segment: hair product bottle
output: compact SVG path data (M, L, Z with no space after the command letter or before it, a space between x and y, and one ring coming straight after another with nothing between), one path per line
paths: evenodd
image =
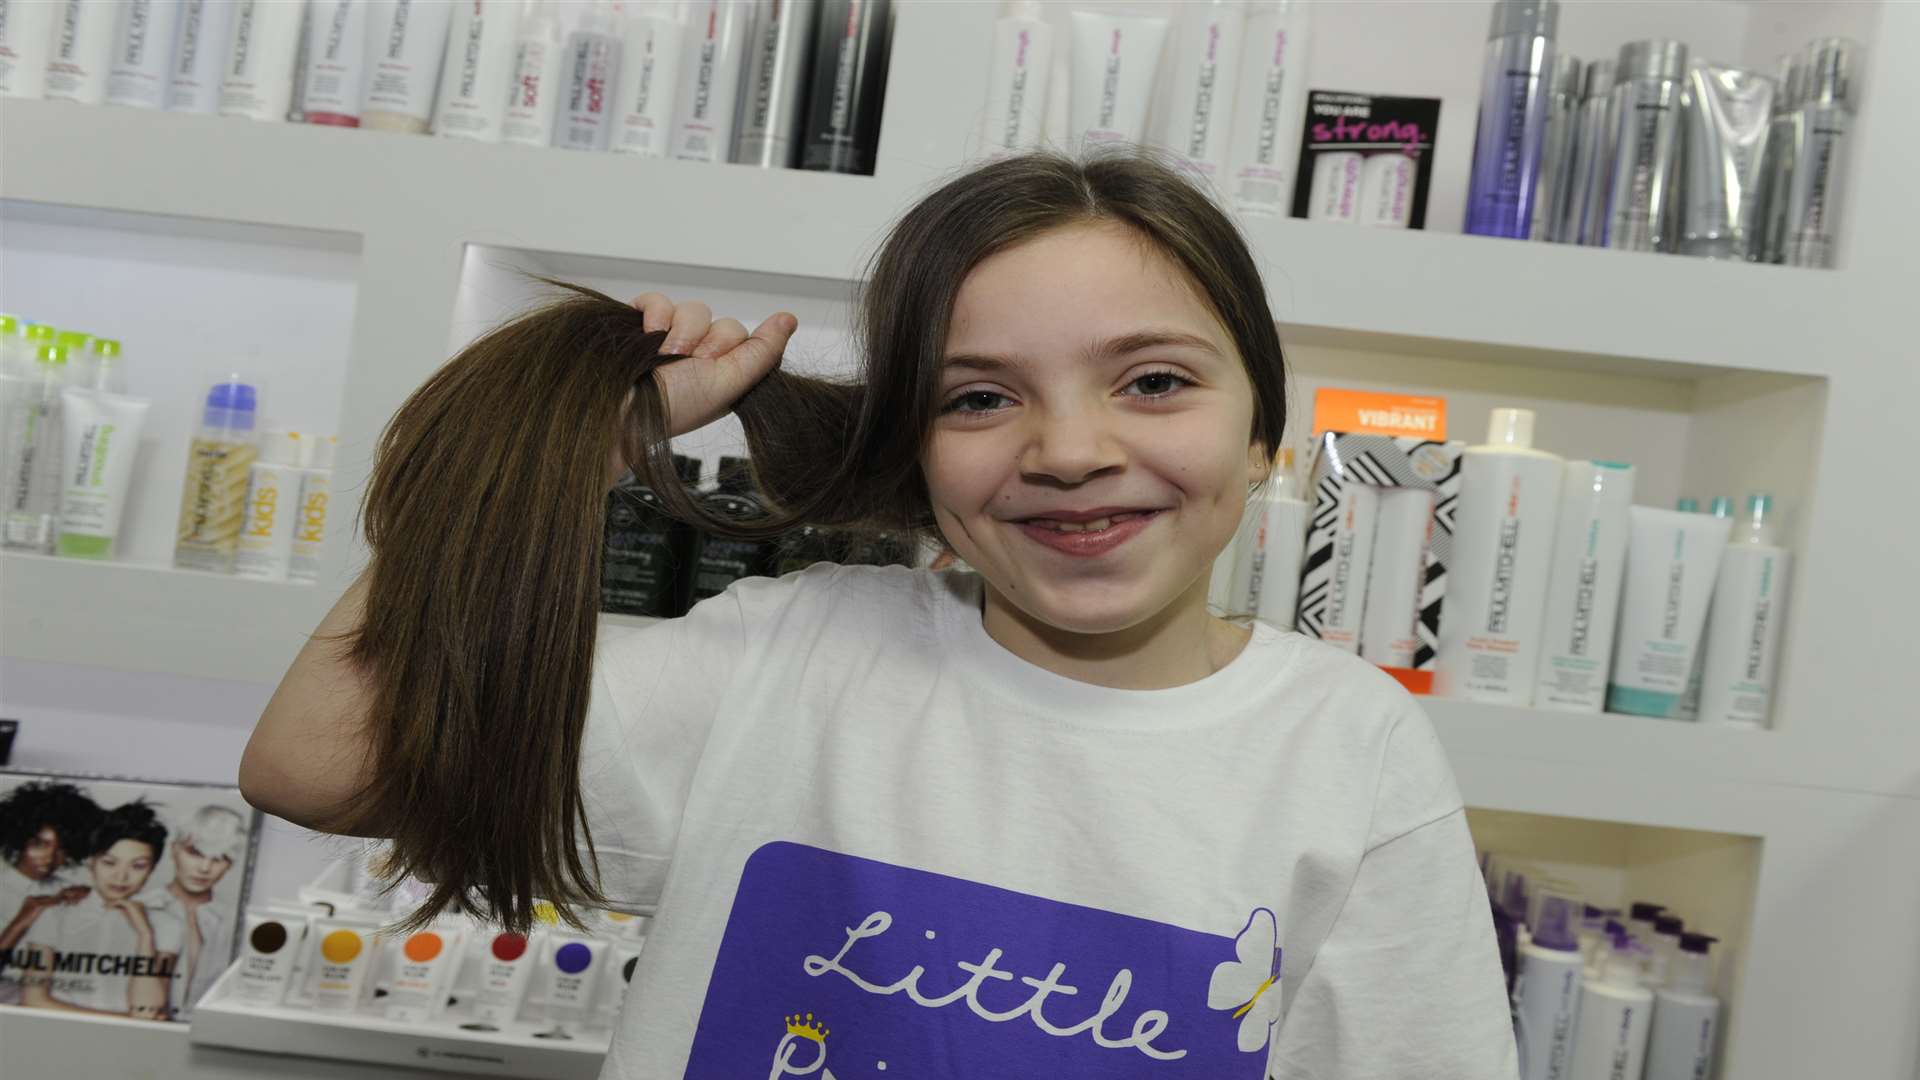
M1611 182L1617 126L1612 111L1615 64L1613 60L1594 60L1586 66L1565 214L1557 238L1566 244L1599 245L1604 238L1604 219Z
M1232 100L1244 40L1245 7L1236 0L1199 0L1182 5L1176 30L1170 95L1162 123L1160 143L1173 152L1178 165L1210 185L1216 181L1225 164Z
M305 466L299 488L299 512L295 522L288 574L288 581L311 584L317 581L320 557L325 538L332 477L337 449L337 435L307 441Z
M499 142L508 95L507 84L514 58L520 15L520 0L457 0L448 34L447 58L442 68L433 121L435 135L481 142Z
M62 9L54 3L36 2L21 3L8 0L4 12L4 22L0 22L0 97L39 99L45 96L47 70L56 16Z
M1575 898L1544 888L1534 898L1534 914L1529 920L1532 939L1518 950L1518 970L1514 993L1516 1026L1521 1080L1556 1080L1567 1075L1583 986L1583 961L1577 934L1581 905Z
M98 355L91 387L69 387L62 391L63 469L58 523L57 554L68 557L111 559L139 450L141 429L152 402L125 396L126 385L117 342L101 338L93 342Z
M1325 643L1358 655L1380 504L1380 489L1363 483L1350 475L1341 487L1334 529L1324 611L1319 635Z
M1360 216L1361 186L1363 170L1363 155L1353 151L1329 151L1318 154L1314 159L1309 219L1338 222L1357 222Z
M1251 502L1246 512L1252 523L1235 561L1231 597L1234 605L1285 631L1295 627L1301 571L1312 505L1300 496L1299 482L1294 473L1294 451L1285 446L1276 453L1269 481Z
M610 143L613 125L614 97L618 84L623 47L619 18L605 0L596 0L595 5L583 13L567 39L553 145L572 150L605 151Z
M759 0L754 6L745 48L746 79L743 88L732 161L767 168L796 167L819 7L817 0Z
M1617 63L1613 110L1617 124L1615 165L1609 193L1605 246L1620 250L1668 251L1667 234L1676 221L1682 132L1681 100L1689 53L1684 43L1668 40L1644 40L1623 46Z
M357 127L360 123L364 61L367 43L367 0L310 0L308 29L301 100L303 122L331 126Z
M1712 1076L1720 1001L1709 992L1710 970L1709 948L1718 939L1699 933L1682 933L1664 986L1655 993L1653 1017L1643 1080L1699 1080Z
M1565 1080L1615 1080L1642 1076L1651 1021L1653 994L1638 983L1643 948L1624 933L1614 936L1611 948L1602 959L1599 975L1583 981L1576 1038Z
M1702 673L1699 717L1704 721L1758 728L1767 726L1792 555L1776 542L1771 495L1755 494L1749 498L1747 520L1740 525L1722 558L1710 611Z
M652 488L625 481L610 492L605 539L602 580L602 611L613 613L664 618L685 614L678 604L685 593L678 582L691 573L696 533L693 527L670 516ZM683 483L692 488L699 482L700 461L676 455L673 463Z
M527 0L515 42L502 129L502 142L544 147L551 145L564 44L558 19L545 0Z
M158 110L165 107L181 5L179 0L127 0L120 6L110 64L107 102L114 105Z
M202 422L190 447L174 559L176 568L232 573L239 539L244 527L244 511L250 471L257 455L255 440L256 389L236 375L212 387L206 396Z
M1444 695L1522 706L1530 704L1542 644L1541 634L1564 465L1562 458L1533 448L1534 414L1527 409L1493 409L1487 444L1463 450L1447 596L1441 610L1436 676L1436 691Z
M118 7L112 0L48 0L55 3L58 10L54 26L45 84L45 97L52 100L65 100L85 104L100 104L106 99Z
M237 576L261 580L286 581L299 511L298 499L302 480L303 441L297 431L269 431L262 440L258 456L250 471L243 531L238 541L234 571Z
M233 23L238 5L230 0L184 0L180 21L179 36L173 59L166 107L170 111L213 114L219 110L225 68L231 45Z
M1771 79L1757 73L1707 64L1697 59L1689 66L1687 95L1684 182L1686 195L1680 253L1711 258L1748 259L1760 222L1757 197L1776 87Z
M434 105L434 91L446 49L453 6L440 0L370 0L366 81L361 126L376 130L418 134L427 132Z
M1548 103L1548 118L1543 142L1539 173L1528 236L1537 241L1557 240L1573 187L1573 165L1582 97L1584 66L1577 58L1561 54L1555 59Z
M1292 203L1294 178L1303 119L1308 39L1308 7L1293 0L1256 0L1247 11L1244 44L1238 72L1239 80L1229 138L1227 187L1234 209L1244 214L1279 215Z
M52 553L55 541L55 523L61 490L62 416L62 390L67 380L68 350L59 344L43 344L38 348L34 367L24 385L13 389L5 416L6 452L4 458L6 490L4 518L0 520L0 540L7 548L45 554Z
M1706 644L1706 627L1711 625L1711 590L1706 613L1707 624L1702 629L1692 654L1692 665L1686 686L1670 718L1691 722L1698 719ZM1731 522L1734 516L1732 500L1725 496L1716 496L1711 499L1709 513L1712 517ZM1698 512L1697 501L1681 499L1679 509L1689 510L1688 503L1694 502L1690 512ZM1719 581L1717 571L1713 582Z
M1465 233L1526 239L1531 228L1549 112L1559 3L1555 0L1497 0L1492 15L1485 54L1479 117L1469 188Z
M282 0L239 0L234 16L232 43L221 85L219 114L275 123L286 121L292 100L294 74L304 13L304 0L289 3Z
M1039 0L1011 0L1006 7L1006 14L995 23L985 127L985 144L990 151L1017 153L1034 148L1040 143L1051 81L1053 31Z
M1845 38L1829 38L1815 42L1810 50L1804 82L1804 98L1798 109L1798 133L1800 140L1789 181L1784 229L1784 260L1790 266L1833 267L1840 207L1851 144L1849 136L1855 107L1854 90L1859 46Z
M1676 719L1693 670L1714 582L1732 523L1726 519L1683 510L1673 511L1637 506L1631 508L1626 577L1617 625L1615 656L1609 679L1607 711Z
M771 575L778 567L780 541L738 539L701 533L696 548L688 607L702 599L722 593L735 581L746 577ZM745 458L723 457L719 464L717 489L703 496L714 513L742 519L760 516L765 511L754 489L750 462Z
M1072 32L1069 151L1079 153L1108 142L1139 143L1143 138L1168 20L1160 17L1139 17L1075 10L1070 15Z
M809 170L871 175L878 143L891 32L889 0L824 0L815 39L812 82L803 137L802 167Z
M1423 488L1382 488L1378 494L1378 516L1362 626L1360 656L1381 668L1411 668L1419 645L1416 628L1425 573L1426 552L1432 526L1435 501L1434 492Z
M626 19L624 47L615 105L615 126L610 146L613 151L652 157L665 156L671 131L674 98L678 81L678 67L683 44L683 28L668 5L654 4Z
M731 151L745 38L745 5L738 0L699 0L692 8L692 19L685 32L684 50L678 73L679 85L675 94L675 118L669 154L676 159L713 163L726 162Z
M1565 468L1543 624L1543 642L1533 702L1537 707L1594 713L1602 710L1614 641L1614 627L1624 574L1635 473L1632 466L1608 462L1572 461Z
M1799 107L1802 103L1807 68L1804 53L1790 53L1778 60L1777 87L1773 100L1757 198L1759 219L1754 240L1750 248L1750 257L1760 262L1778 264L1784 261L1785 227L1792 172L1801 140Z

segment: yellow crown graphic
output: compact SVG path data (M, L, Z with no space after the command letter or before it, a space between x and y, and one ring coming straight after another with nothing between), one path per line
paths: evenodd
M812 1012L804 1013L804 1019L798 1014L786 1017L786 1029L788 1033L823 1044L829 1031L821 1022L816 1022Z

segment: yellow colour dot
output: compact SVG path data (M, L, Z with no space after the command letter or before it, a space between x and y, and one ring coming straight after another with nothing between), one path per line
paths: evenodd
M321 949L322 955L328 962L338 964L348 963L355 959L362 950L362 938L351 930L341 929L331 933L323 940Z

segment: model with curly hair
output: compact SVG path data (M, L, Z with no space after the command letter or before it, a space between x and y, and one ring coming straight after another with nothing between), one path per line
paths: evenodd
M17 1004L20 997L20 984L7 959L32 925L48 908L77 901L88 893L84 886L61 887L57 877L67 864L83 856L103 811L74 784L36 781L19 785L0 799L0 857L6 864L0 871L0 937L0 1003Z

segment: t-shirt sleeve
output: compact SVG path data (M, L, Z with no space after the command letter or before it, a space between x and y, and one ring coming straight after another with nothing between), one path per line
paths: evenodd
M580 769L583 805L603 892L616 910L649 915L657 904L694 773L722 699L746 646L747 618L741 586L698 603L686 617L661 621L638 630L611 628L603 633L596 658L593 690L582 741Z
M167 907L151 907L147 909L148 920L153 932L154 948L156 953L170 953L181 957L181 967L184 971L185 923L175 908Z
M1517 1056L1487 899L1455 782L1429 722L1412 709L1389 736L1366 849L1347 898L1299 987L1280 1031L1270 1071L1274 1080L1496 1080L1517 1077Z

